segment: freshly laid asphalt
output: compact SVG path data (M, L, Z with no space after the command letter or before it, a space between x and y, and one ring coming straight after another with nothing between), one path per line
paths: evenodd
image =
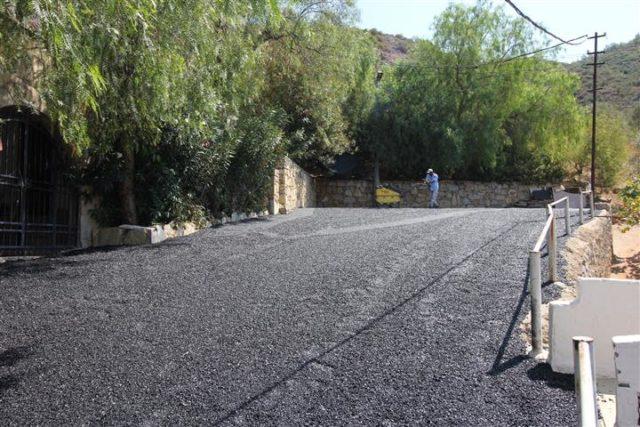
M2 424L68 424L373 425L421 424L466 425L577 425L577 412L571 376L553 374L547 365L529 360L517 326L528 311L527 255L544 224L542 209L302 209L293 214L220 227L153 246L109 249L25 262L10 262L0 265L0 418ZM551 286L544 289L546 300L558 295Z

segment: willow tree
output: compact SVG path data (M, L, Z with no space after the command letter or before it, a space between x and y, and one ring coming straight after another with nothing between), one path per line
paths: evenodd
M597 142L596 157L596 184L605 187L612 187L624 180L633 177L633 165L628 164L633 147L634 137L637 138L623 113L610 105L604 104L598 107L597 118L597 131L596 138ZM574 164L576 176L589 171L591 160L591 111L584 110L584 130L581 148L574 156ZM631 173L631 177L625 176L625 172Z
M190 138L213 142L207 145L217 159L209 166L223 168L229 163L232 150L220 141L233 141L232 133L237 123L238 113L256 90L252 81L256 58L253 44L243 31L248 20L267 20L279 14L275 0L125 0L111 1L89 0L13 0L4 2L0 14L0 75L16 75L23 66L31 69L34 58L39 58L38 75L31 81L46 104L47 112L58 126L66 142L73 145L78 153L90 151L92 156L115 152L117 160L117 173L115 178L122 220L129 223L139 223L134 187L136 168L136 154L156 145L168 129ZM26 92L14 91L17 104L30 102Z
M263 104L284 112L286 119L284 129L287 140L287 150L291 156L308 164L327 163L334 157L352 147L359 127L373 105L373 88L375 75L376 55L373 41L368 33L352 27L355 14L354 2L350 0L301 0L294 2L288 2L282 13L283 19L281 24L276 30L263 32L260 49L263 54L267 83L262 94Z
M542 57L517 58L539 47L527 23L510 17L500 8L492 8L489 3L480 2L473 6L450 5L435 21L433 39L417 42L407 58L386 73L379 91L380 107L370 124L372 135L367 139L389 175L417 178L428 167L438 168L445 176L469 179L541 179L563 167L563 158L553 162L554 167L543 170L538 166L564 150L573 150L581 135L581 114L572 92L578 82L558 67L547 63ZM553 116L556 108L569 114Z

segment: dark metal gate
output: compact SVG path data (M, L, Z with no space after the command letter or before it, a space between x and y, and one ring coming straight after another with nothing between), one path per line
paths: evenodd
M78 199L77 192L63 181L60 143L53 138L41 124L27 116L14 116L4 119L0 118L0 255L8 256L17 255L35 255L49 253L78 246Z

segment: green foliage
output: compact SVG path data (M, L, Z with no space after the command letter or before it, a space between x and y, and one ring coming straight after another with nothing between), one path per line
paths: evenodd
M38 107L33 88L80 161L81 181L104 201L96 216L105 225L201 220L223 212L264 209L271 185L273 166L278 156L288 154L308 167L321 167L345 151L353 150L382 161L383 172L392 177L417 178L430 166L447 177L530 181L555 180L583 170L588 160L588 117L574 99L580 79L540 56L502 62L537 47L529 25L481 2L471 8L452 4L436 21L433 41L408 41L354 28L355 0L64 0L8 0L0 8L0 76L9 76L11 94L19 105ZM625 161L628 130L615 112L604 109L599 117L599 176L607 185L618 180L620 165ZM385 66L383 82L376 88L376 74L380 66L376 47L393 44L405 60Z
M620 197L622 202L622 206L617 214L625 225L622 231L627 231L634 226L640 224L640 177L635 177L628 185L624 187L620 193Z
M596 144L596 184L600 186L611 187L619 183L628 160L633 139L633 133L624 114L610 105L598 105L596 124L597 122ZM577 154L576 169L577 173L590 167L591 157L591 111L585 111L586 116L584 137L581 150Z
M372 39L368 33L348 26L354 8L350 4L331 1L302 1L284 11L285 20L278 30L266 34L262 49L267 80L269 84L264 87L262 102L274 109L282 110L286 115L287 120L284 128L288 151L294 159L301 161L308 166L327 163L336 155L344 152L353 146L355 134L372 105L376 55Z
M253 37L245 31L250 17L268 26L272 15L279 19L280 14L268 0L215 1L195 0L180 1L128 0L109 2L90 0L64 1L41 0L6 2L1 18L12 27L2 30L2 40L11 39L16 51L2 51L2 71L13 72L36 56L42 58L43 73L33 81L48 106L47 112L59 126L65 140L86 156L88 163L84 176L99 195L106 199L105 210L114 205L118 207L100 216L106 222L135 221L145 223L175 219L199 218L212 206L225 206L227 196L207 188L224 183L227 170L244 150L244 144L263 144L238 126L239 117L252 109L263 80L256 71L259 58ZM210 195L216 193L223 200L211 200ZM274 150L272 146L265 157L270 158ZM263 170L247 163L246 168Z
M556 179L563 175L563 170L572 153L578 150L582 135L582 114L572 94L577 88L577 79L541 58L536 57L504 62L505 58L519 55L532 50L535 44L528 27L523 21L510 18L500 9L492 9L483 1L472 7L452 5L436 20L433 41L418 41L406 60L387 70L384 83L378 94L378 105L371 117L368 134L360 148L383 159L382 168L393 177L414 178L422 175L427 167L437 168L444 176L465 179L514 179L526 181Z
M632 109L631 118L631 126L636 130L640 130L640 104L638 104Z
M95 0L14 0L6 2L0 14L1 24L0 75L19 73L36 59L42 70L31 81L47 104L47 112L59 127L66 142L73 145L84 161L83 179L104 202L96 217L104 224L127 222L150 223L203 218L224 211L264 208L276 156L287 153L310 164L328 162L332 156L350 148L372 101L375 55L372 40L365 32L350 27L355 13L352 0L213 0L127 0L106 2ZM29 88L13 94L19 104L29 103Z

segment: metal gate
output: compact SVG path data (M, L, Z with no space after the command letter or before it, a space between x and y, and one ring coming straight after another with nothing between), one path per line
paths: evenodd
M61 144L52 137L41 124L27 116L13 116L0 120L0 255L8 256L44 254L78 246L78 196L75 190L64 182L61 158Z

